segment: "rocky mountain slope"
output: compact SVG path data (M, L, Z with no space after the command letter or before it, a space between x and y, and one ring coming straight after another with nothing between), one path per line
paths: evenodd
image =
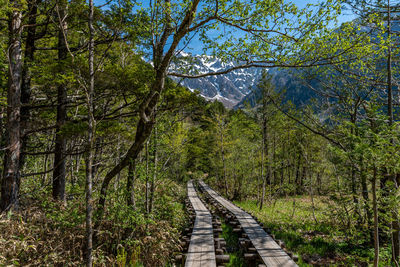
M278 92L283 92L283 102L291 101L294 105L298 107L304 104L307 104L310 99L318 95L313 91L293 73L287 70L277 69L271 69L268 71L272 76L271 82L274 86ZM243 98L240 102L236 104L234 108L243 108L247 102L253 108L257 103L257 102L261 97L261 89L256 86L254 86L252 91ZM311 84L314 88L318 88L319 85L314 82Z
M244 69L235 70L226 74L193 79L183 79L175 77L170 77L175 81L188 88L192 91L198 90L203 97L210 100L217 100L223 103L227 107L232 108L237 104L247 95L252 92L252 88L256 85L261 76L262 69L258 68L250 68ZM190 73L201 74L206 73L223 71L236 65L232 62L226 63L214 58L206 56L193 56L189 59L188 54L184 54L179 64L173 63L171 69L176 70L178 65L180 66L185 65Z
M216 100L222 102L227 108L240 108L244 107L244 103L248 102L251 106L255 106L260 96L260 91L257 86L262 74L262 68L249 68L243 69L235 70L226 74L214 76L209 76L195 79L171 77L175 81L188 88L192 91L198 90L203 97L211 101ZM270 69L269 72L273 75L272 82L278 91L285 91L284 97L284 101L291 100L297 107L305 103L315 94L290 73L284 70ZM232 62L226 63L214 58L206 56L193 56L183 53L179 63L172 63L171 71L181 70L183 65L186 69L185 72L195 74L199 74L223 71L236 65Z

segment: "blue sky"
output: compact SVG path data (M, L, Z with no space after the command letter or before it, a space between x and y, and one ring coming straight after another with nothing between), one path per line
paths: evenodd
M201 54L202 52L202 43L195 36L190 43L188 48L184 48L186 52L190 52L194 54ZM285 1L294 3L295 4L300 8L304 8L308 4L317 4L321 2L322 1L323 3L323 0L285 0ZM348 10L343 10L341 15L338 19L339 23L340 24L347 21L353 20L355 17L355 15L350 13L352 12ZM149 5L150 0L137 0L138 3L141 3L142 7L147 8ZM108 0L95 0L95 5L103 5ZM209 33L211 36L220 35L224 33L222 32L214 31ZM173 3L174 0L172 0Z
M352 20L355 18L355 15L351 13L352 12L348 10L344 10L343 9L342 14L339 18L339 22L341 23ZM295 3L298 7L302 8L306 7L306 4L310 3L314 4L322 1L320 0L292 0L291 2Z
M187 48L183 49L187 52L190 52L194 54L202 54L202 44L195 36ZM321 2L322 0L287 0L287 2L291 2L295 4L301 9L301 8L305 8L308 4L317 4ZM339 24L352 20L356 17L352 14L350 10L343 10L341 15L338 18L338 20ZM223 34L222 30L221 32L214 31L209 33L210 35L211 36Z

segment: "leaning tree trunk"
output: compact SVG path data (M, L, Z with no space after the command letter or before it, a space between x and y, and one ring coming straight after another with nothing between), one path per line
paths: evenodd
M96 215L95 213L96 218L95 229L96 229L100 226L102 215L103 217L105 203L107 194L107 190L110 183L115 176L128 165L131 160L135 160L140 152L142 151L144 144L150 135L152 130L151 122L146 122L141 118L139 121L134 144L130 148L125 156L111 171L107 173L103 181L100 192L100 197L97 206Z
M9 59L8 76L7 112L6 131L6 147L5 151L3 175L1 182L1 195L0 210L6 210L18 207L18 199L20 180L20 149L21 145L20 130L21 89L22 62L21 57L21 28L22 12L19 10L20 6L20 1L10 1L10 3L14 9L14 10L10 12L9 29L9 44L8 55Z
M65 83L61 83L57 88L57 116L56 127L55 150L54 159L53 182L52 193L53 191L53 198L58 200L65 201L66 158L66 139L62 131L62 129L66 121L67 113L67 89ZM67 23L65 19L67 11L67 5L65 0L60 0L57 4L58 6L60 21L58 36L58 57L60 70L65 67L63 62L67 57L68 52L66 40L67 32Z
M112 179L123 169L128 166L130 161L135 160L143 148L144 144L151 134L154 124L153 116L161 95L163 92L168 69L172 58L180 42L189 31L195 15L200 0L194 0L186 12L181 24L174 28L171 21L171 10L167 8L165 11L165 25L162 37L156 44L153 51L153 59L155 79L153 81L149 92L142 102L139 107L139 119L136 130L135 138L134 142L127 152L125 156L111 171L107 173L101 187L100 196L96 216L97 217L95 228L99 226L104 210L108 186ZM169 35L173 35L171 44L168 50L164 54ZM170 1L165 0L168 7Z

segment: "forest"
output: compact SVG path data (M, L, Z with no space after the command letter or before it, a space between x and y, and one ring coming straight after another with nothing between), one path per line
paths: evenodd
M182 239L194 218L187 201L189 181L194 181L203 203L207 198L198 181L204 181L225 198L255 217L288 254L298 255L297 265L305 266L400 266L400 94L399 90L400 0L315 0L311 1L259 0L0 0L0 266L179 266L179 255L186 253ZM234 108L203 97L201 88L185 88L181 80L221 76L235 70L262 69L262 76L248 89L253 95ZM240 239L228 223L223 222L220 236L226 239L229 260L224 266L252 266L237 245ZM227 64L223 70L195 69L195 55L203 55L206 63L218 59ZM273 81L284 78L297 80L290 85L298 91L296 98L311 97L301 103L294 101L289 88L278 87Z

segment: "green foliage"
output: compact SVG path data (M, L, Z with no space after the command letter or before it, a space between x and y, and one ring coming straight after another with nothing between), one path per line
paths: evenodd
M233 233L233 228L228 224L222 223L221 228L222 226L222 236L226 242L226 246L232 251L234 251L229 254L230 258L229 263L227 263L227 267L240 267L245 266L245 262L241 254L238 245L239 247L239 242L237 234Z
M2 115L6 115L9 41L7 22L13 8L23 12L22 45L25 78L31 73L29 104L22 106L29 109L29 120L21 131L24 141L24 161L21 167L21 206L32 204L42 217L29 221L29 225L19 224L20 214L11 212L5 217L6 223L19 226L1 233L17 244L4 261L0 257L0 265L53 265L80 265L84 231L85 150L87 146L88 115L92 115L96 122L93 174L94 204L98 200L104 175L120 162L135 140L140 112L149 93L154 93L157 111L153 132L146 142L147 151L142 151L135 160L131 188L127 188L128 173L123 169L110 184L105 209L105 217L96 232L99 243L94 252L95 264L125 266L164 266L169 264L178 248L179 231L188 223L183 204L185 182L191 178L208 180L230 199L242 201L241 205L257 213L289 247L303 255L303 263L311 261L315 254L329 259L338 256L335 263L352 264L370 262L373 256L370 243L371 223L370 183L377 169L379 226L384 241L388 240L392 215L398 212L400 199L398 187L392 180L380 185L389 176L400 172L398 108L395 107L395 123L388 123L386 68L381 67L387 61L389 48L393 51L393 79L398 79L398 41L387 27L385 14L363 4L360 19L337 26L336 17L341 14L342 1L329 0L299 8L290 1L238 0L204 1L191 13L192 1L152 1L150 5L130 0L106 2L106 6L95 8L95 101L93 114L88 114L87 99L89 74L88 55L87 3L82 0L62 2L68 4L68 16L58 18L59 4L51 1L37 1L36 23L29 25L28 1L0 1L0 104ZM228 110L219 102L209 102L167 78L170 63L183 73L191 73L193 59L181 60L175 57L177 48L186 48L194 36L199 36L205 53L227 61L264 67L313 67L302 72L302 81L316 79L328 101L316 101L298 111L291 104L281 105L282 95L276 92L266 71L257 86L264 89L261 101L255 109ZM59 89L66 89L67 122L60 127L68 149L66 156L67 204L50 200L52 179L54 140ZM40 260L33 251L43 243L41 238L53 244L63 239L60 250L46 251ZM35 53L32 63L25 56L27 35L35 29ZM381 265L389 264L390 248L386 242L381 245ZM223 235L229 244L237 243L228 226L223 224ZM4 154L5 127L2 122L0 132L0 157ZM267 208L258 210L265 183ZM232 254L230 266L244 266L242 259ZM180 27L187 14L194 14L193 24ZM159 69L159 61L166 55L174 55L166 60L165 70ZM67 43L67 56L61 56L61 39ZM60 34L60 19L65 19L68 30ZM126 200L132 196L135 206ZM382 1L360 1L365 4ZM45 226L43 231L39 226L42 221ZM365 28L372 28L372 36ZM213 35L216 30L225 33Z
M264 224L268 228L270 228L276 239L283 240L289 250L295 252L301 256L300 266L308 266L309 261L321 259L325 264L334 263L347 266L362 262L370 262L373 258L373 248L365 245L368 241L366 236L360 236L358 232L354 232L351 236L349 229L344 225L340 227L334 219L334 215L328 211L330 206L335 205L331 202L326 204L323 198L317 198L315 211L318 221L318 225L313 219L311 203L307 199L299 197L295 197L288 199L278 199L273 203L268 204L261 212L254 201L235 202L240 206L256 215ZM381 253L382 267L391 258L386 255L388 248L382 248ZM293 201L296 201L295 211L293 213Z

